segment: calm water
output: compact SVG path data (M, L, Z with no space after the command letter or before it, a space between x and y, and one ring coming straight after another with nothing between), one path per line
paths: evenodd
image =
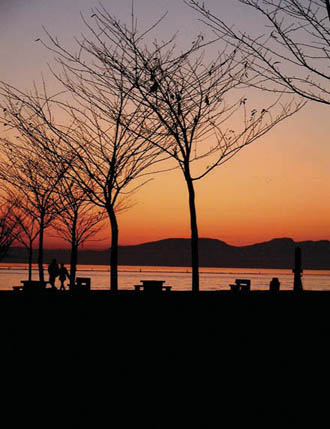
M290 270L266 269L228 268L200 268L200 290L220 290L229 289L229 284L234 283L236 278L247 278L251 280L251 289L259 290L268 289L270 280L274 277L278 277L280 281L282 290L290 290L293 286L293 275ZM159 280L165 280L165 285L171 285L174 290L191 290L191 270L184 267L159 267L119 266L119 288L133 290L135 284L139 284L141 280L146 280L150 279ZM6 290L11 289L15 285L20 285L20 281L28 278L27 266L24 264L10 264L2 263L0 266L0 290ZM77 275L81 277L91 277L91 289L109 289L110 279L109 267L97 265L91 266L79 265ZM303 277L303 285L305 289L314 290L330 290L330 270L323 271L305 270ZM38 271L34 265L32 279L38 279ZM45 265L45 278L48 279L47 267ZM59 286L58 278L55 285Z

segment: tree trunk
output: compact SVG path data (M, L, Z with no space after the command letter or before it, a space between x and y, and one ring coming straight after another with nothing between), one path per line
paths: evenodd
M74 287L76 275L77 260L78 246L76 242L76 233L77 219L77 215L76 215L73 220L72 228L71 233L71 245L70 266L70 288Z
M70 288L74 287L76 275L77 259L78 247L76 244L72 243L70 261Z
M191 179L190 174L186 174L185 179L187 184L189 196L190 223L191 231L191 255L192 277L192 292L199 292L199 249L197 219L195 203L195 194L193 182Z
M294 292L299 292L303 291L303 287L301 278L303 270L302 268L301 259L301 249L300 247L296 247L295 252L295 266L293 270L294 276L294 289L293 287Z
M111 291L118 291L118 235L119 235L117 219L116 218L115 212L112 206L107 208L107 210L110 220L112 237L111 242L110 265L110 287Z
M44 213L41 213L40 216L40 227L39 240L38 257L38 261L39 279L40 281L44 281L43 259L43 249L44 229Z
M28 251L28 280L31 281L32 279L32 241L30 240Z

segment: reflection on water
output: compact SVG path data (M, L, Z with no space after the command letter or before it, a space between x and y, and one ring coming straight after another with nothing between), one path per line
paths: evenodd
M220 268L204 267L200 269L200 290L220 290L229 289L229 284L232 284L236 278L247 278L251 280L251 289L265 290L269 288L269 283L273 277L278 277L281 283L281 289L290 291L293 287L293 275L291 270L238 268ZM191 290L191 269L184 267L124 266L119 266L119 288L133 290L135 284L139 284L141 280L163 280L175 290ZM26 264L14 264L2 263L0 266L0 290L12 289L12 286L19 285L21 280L27 279L28 275ZM108 266L96 265L80 265L78 268L77 276L86 277L90 277L92 289L110 289L110 275ZM316 290L330 290L330 270L324 270L320 271L312 270L305 270L303 278L303 284L305 289ZM34 264L32 278L37 280L38 276L37 267ZM45 266L45 274L48 280L47 266ZM59 282L57 279L57 287Z

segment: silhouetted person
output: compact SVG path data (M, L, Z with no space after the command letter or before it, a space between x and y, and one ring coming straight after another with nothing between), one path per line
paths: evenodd
M48 268L49 278L49 282L51 285L51 287L56 289L55 284L55 280L56 278L59 274L59 267L56 259L53 259L51 263L49 264Z
M60 288L60 290L65 290L64 281L67 279L65 278L69 278L69 274L67 269L62 262L59 271L59 279L61 283Z

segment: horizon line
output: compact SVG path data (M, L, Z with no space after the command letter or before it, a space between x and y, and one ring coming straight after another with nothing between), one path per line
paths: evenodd
M199 240L209 240L218 241L226 244L232 247L247 247L259 244L268 243L272 241L279 240L290 240L297 244L301 243L310 242L329 242L329 239L323 239L313 240L309 239L301 240L297 241L290 237L277 237L262 241L257 241L250 244L240 245L234 245L227 242L223 240L217 238L205 237L199 237ZM156 243L164 241L173 240L190 240L190 237L169 237L167 238L161 239L143 242L135 244L119 244L119 247L134 247L146 244ZM111 247L98 248L92 248L88 247L79 247L79 251L92 251L99 252L106 251L111 249ZM70 247L50 247L46 245L43 250L70 250ZM24 246L20 245L16 245L11 248L27 248ZM37 246L32 249L37 250L38 248Z

